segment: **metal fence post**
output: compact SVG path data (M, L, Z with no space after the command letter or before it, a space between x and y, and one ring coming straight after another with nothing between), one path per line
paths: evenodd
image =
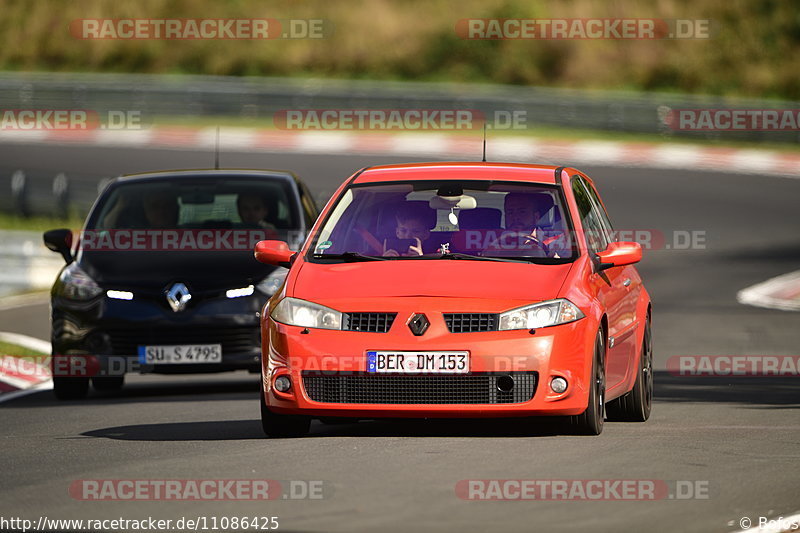
M53 179L52 191L55 199L56 207L56 211L59 217L66 219L69 217L69 181L65 173L60 173Z
M28 188L26 175L22 170L18 170L13 173L11 180L11 193L14 212L19 216L27 218L30 214L28 203Z

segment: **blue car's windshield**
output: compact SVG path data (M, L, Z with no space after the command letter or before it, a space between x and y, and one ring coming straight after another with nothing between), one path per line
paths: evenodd
M155 229L218 229L233 228L271 230L277 239L286 231L299 229L299 213L290 188L283 180L259 178L251 179L236 177L184 177L172 179L133 180L129 183L118 184L104 198L89 221L88 230Z

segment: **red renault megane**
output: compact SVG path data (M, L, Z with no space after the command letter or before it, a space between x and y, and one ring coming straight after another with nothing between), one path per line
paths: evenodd
M312 418L461 417L523 417L553 415L568 417L581 434L600 434L606 416L612 420L645 421L650 415L652 396L651 301L633 264L641 260L641 247L635 242L615 242L610 219L590 177L572 168L516 164L480 163L429 163L366 168L346 180L327 205L302 249L295 253L282 241L260 241L254 253L259 261L290 268L283 287L266 304L262 318L262 418L265 434L276 437L307 434Z

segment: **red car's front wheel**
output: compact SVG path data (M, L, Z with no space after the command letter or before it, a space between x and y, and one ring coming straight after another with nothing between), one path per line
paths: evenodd
M603 430L605 411L605 392L606 388L604 363L605 359L605 336L602 329L599 329L596 336L592 370L592 377L587 408L581 415L570 417L570 421L578 434L593 435L599 435Z
M260 396L262 429L267 436L275 438L282 438L301 437L307 434L310 428L311 419L307 417L299 416L277 414L269 410L265 402L263 392Z
M653 361L651 324L649 316L646 321L639 365L636 381L632 390L616 400L608 404L609 421L644 422L649 418L652 406L653 388Z

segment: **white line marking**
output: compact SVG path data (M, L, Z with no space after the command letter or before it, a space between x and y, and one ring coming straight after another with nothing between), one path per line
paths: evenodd
M772 154L757 150L738 150L732 157L732 163L736 166L754 173L765 172L772 171L777 161Z
M540 156L543 158L544 154L539 147L538 143L532 140L524 139L506 139L501 142L492 144L487 142L487 159L491 160L514 159L528 160L529 159L535 159Z
M0 341L19 345L30 350L37 351L47 355L51 355L51 346L50 342L21 334L9 332L0 332Z
M601 141L584 141L574 144L572 148L576 159L587 161L594 161L597 165L608 164L616 164L625 161L624 151L624 147L621 143Z
M14 376L2 373L0 373L0 381L21 390L25 390L29 388L38 384L39 383L35 381L31 381Z
M34 386L24 390L16 391L0 395L0 403L6 402L11 400L41 391L46 390L51 390L53 386L52 384L52 380L48 380Z
M777 293L795 288L800 289L800 270L776 277L741 290L737 294L737 301L742 304L791 311L800 311L800 296L791 299L778 296Z
M50 302L50 294L46 292L36 292L38 293L25 294L3 297L0 306L0 311L10 310L18 308L44 304Z
M448 140L447 136L435 133L429 134L407 133L393 136L389 152L394 154L411 156L419 154L432 155L445 155L450 153Z
M558 148L551 147L541 152L548 142L537 139L519 139L513 138L491 138L487 145L487 154L505 154L533 162L574 161L583 164L610 165L633 168L685 169L692 168L708 171L799 179L800 165L793 164L796 157L772 150L732 150L722 153L717 149L674 143L654 143L641 149L641 156L629 143L613 141L587 141L559 142ZM307 131L287 138L287 142L275 146L262 144L254 145L263 134L275 135L276 131L253 128L226 128L220 135L221 150L229 152L352 154L422 156L445 158L464 154L463 143L474 141L479 147L480 139L434 133L428 134L402 133L387 136L385 141L369 149L369 143L357 148L359 134L354 132L333 132ZM0 132L0 141L18 144L40 144L82 146L115 146L133 149L162 149L178 151L204 150L213 145L216 130L207 128L186 128L171 137L169 127L138 130L125 135L110 135L117 132L97 131L95 135L70 138L63 131L56 134L40 131L21 136L19 131Z
M345 132L323 132L309 131L298 134L295 138L296 143L294 148L289 148L285 151L292 152L302 152L341 153L345 153L353 147L354 137L351 133Z
M140 147L145 145L151 141L151 134L149 130L98 130L94 143L100 146L121 146Z
M678 145L664 145L656 148L652 156L652 163L656 166L663 166L669 168L690 168L698 163L702 156L702 149L694 146Z

